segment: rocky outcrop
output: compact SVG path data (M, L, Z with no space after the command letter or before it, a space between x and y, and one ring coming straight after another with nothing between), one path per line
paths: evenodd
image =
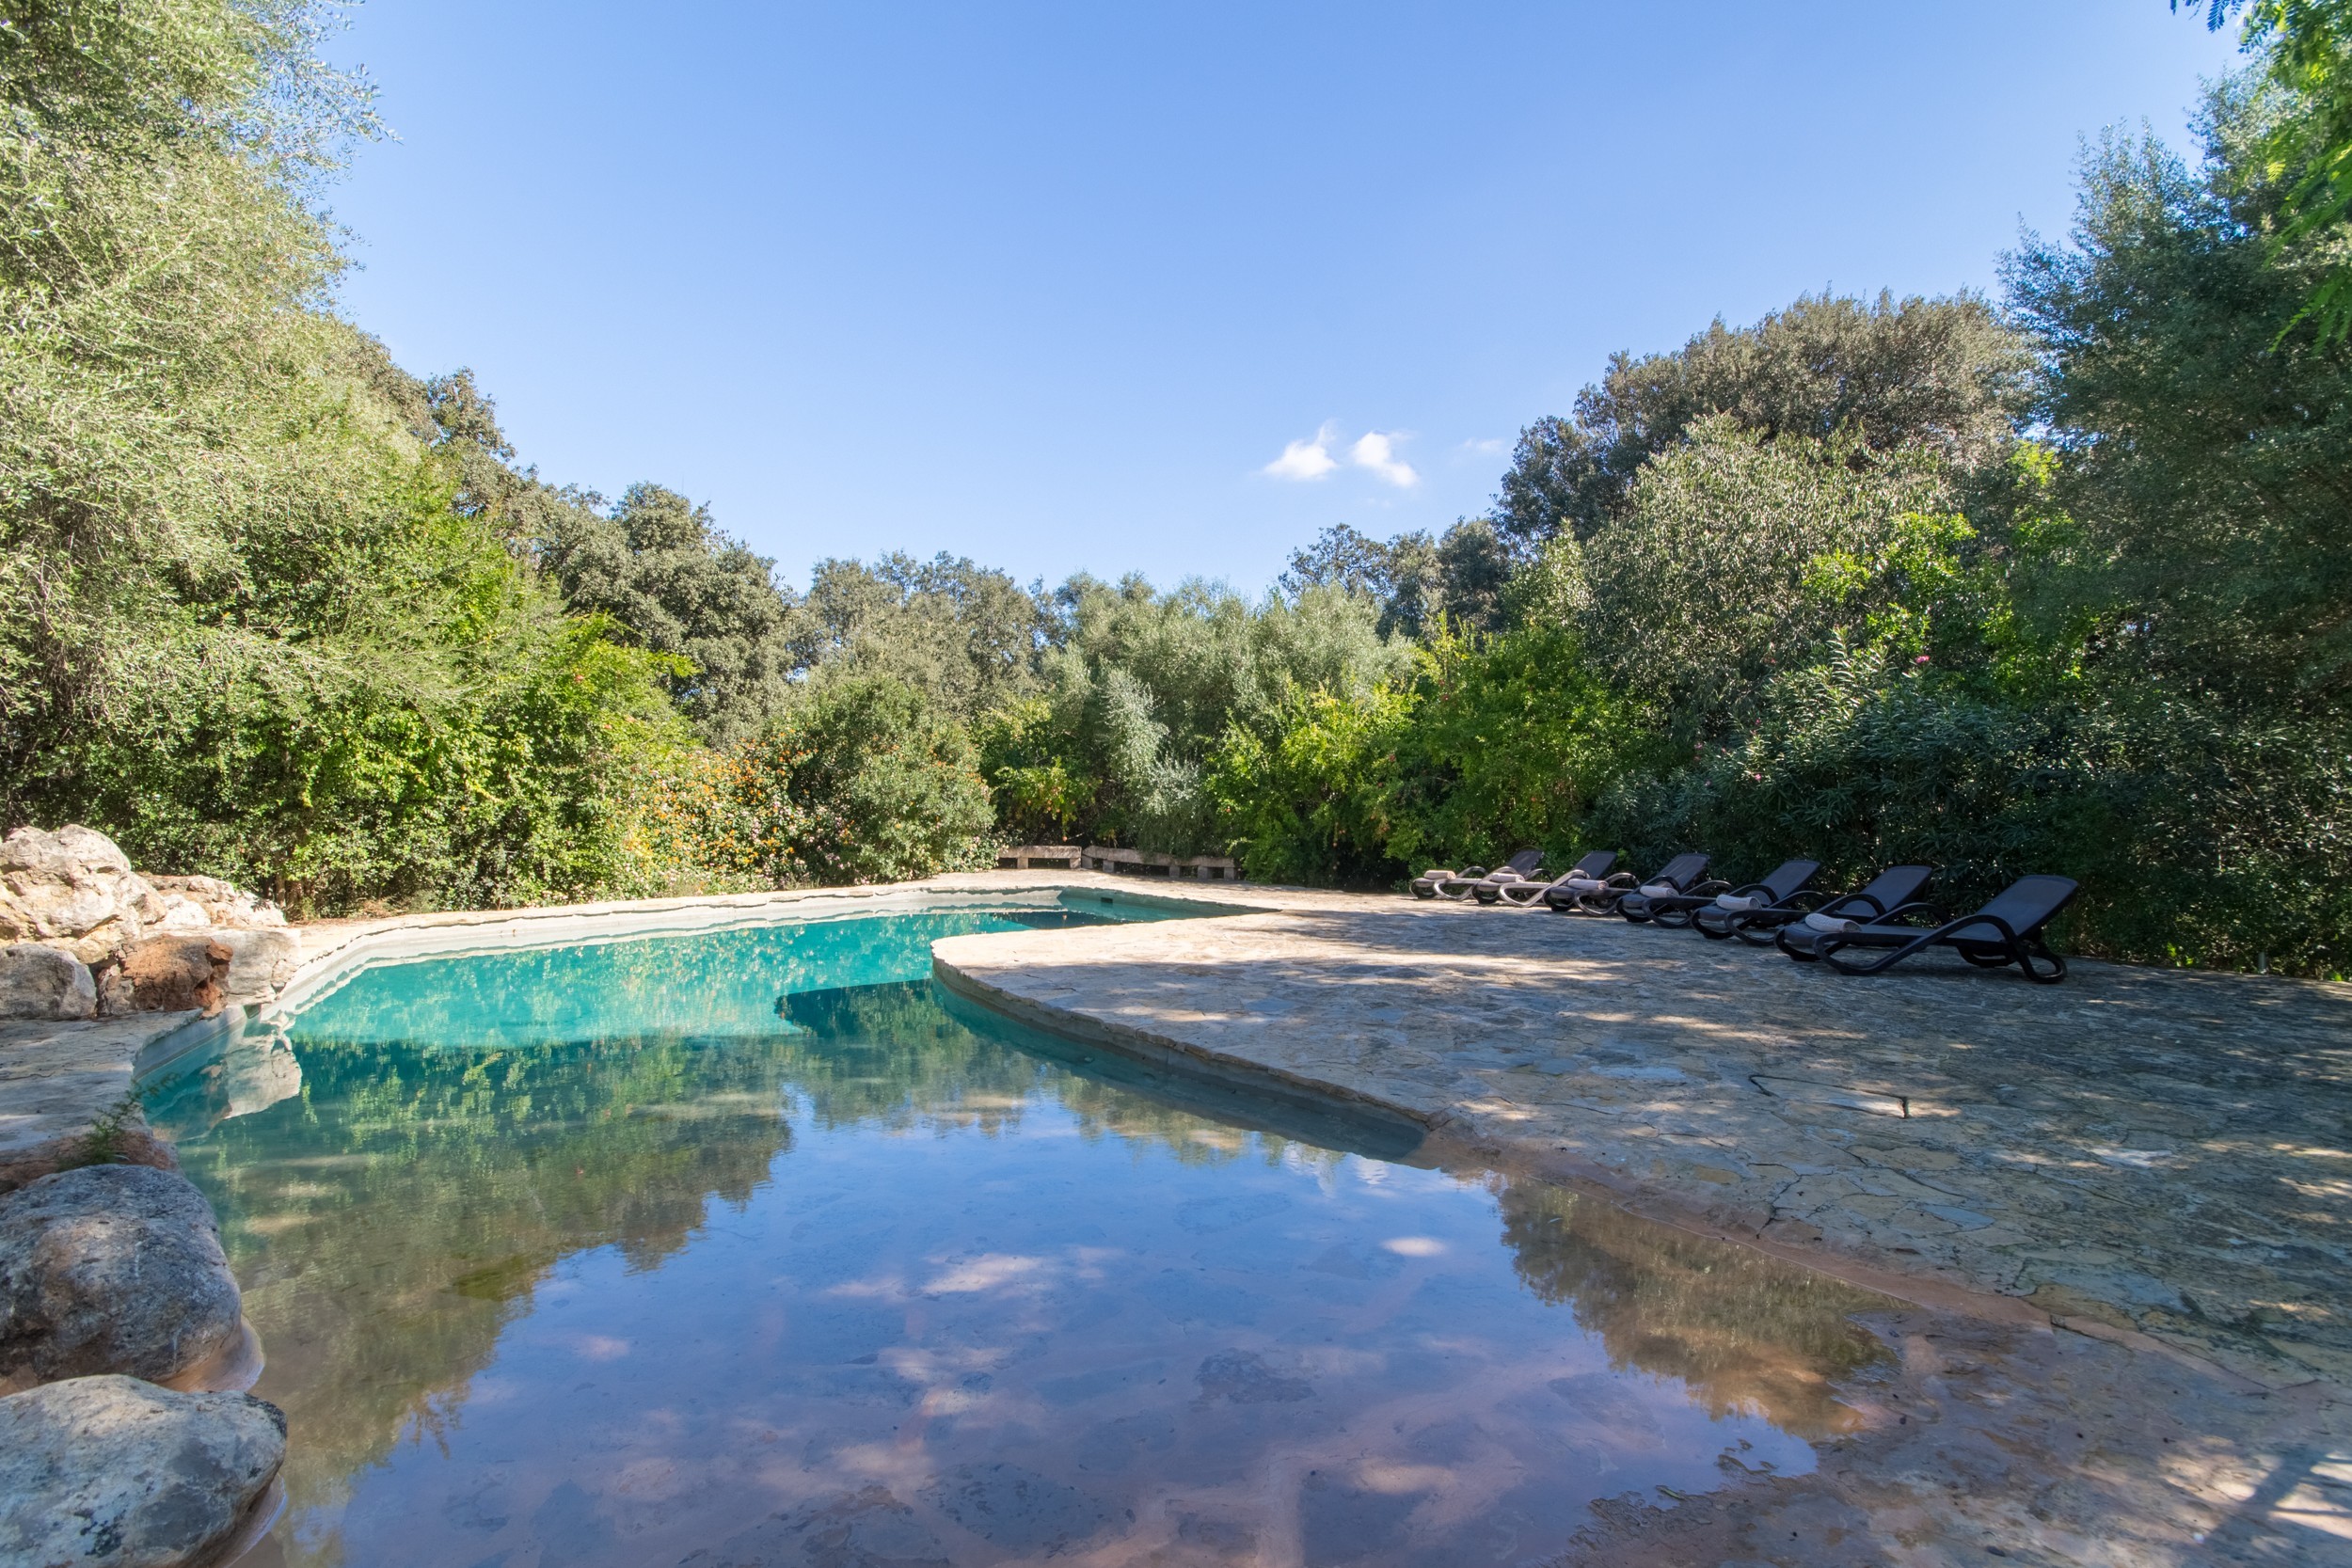
M11 942L0 948L0 1019L75 1020L91 1018L97 1010L98 998L90 968L66 951L32 942Z
M157 890L135 873L123 852L103 835L73 824L51 833L33 827L17 828L0 845L0 938L18 942L32 942L56 947L89 966L103 962L167 912Z
M139 1058L151 1041L196 1018L193 1014L147 1014L122 1018L64 1022L0 1021L0 1196L50 1175L96 1163L135 1163L169 1170L177 1167L171 1146L148 1126L133 1094Z
M299 958L299 940L276 906L225 881L206 877L142 877L114 842L87 828L71 824L53 832L26 826L13 831L0 846L0 942L48 947L85 967L95 1011L107 1017L134 1011L194 1009L212 1013L226 1004L268 1000L290 979ZM88 1017L90 1012L61 1012L80 988L69 984L62 993L43 970L0 968L0 1017Z
M276 996L293 978L301 961L301 942L297 932L282 927L271 928L214 928L212 938L230 952L229 970L222 980L226 1000L232 1004L266 1001Z
M222 1253L214 1214L202 1195L183 1177L143 1165L107 1164L58 1172L0 1197L0 1387L19 1387L92 1374L120 1373L155 1382L183 1381L235 1360L246 1344L239 1291Z
M73 1378L0 1400L0 1562L58 1568L103 1564L107 1568L171 1568L221 1561L260 1524L285 1451L285 1420L277 1407L245 1394L177 1394L124 1376Z

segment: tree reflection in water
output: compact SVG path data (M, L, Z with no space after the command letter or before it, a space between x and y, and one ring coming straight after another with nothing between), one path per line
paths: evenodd
M1542 1300L1568 1307L1580 1326L1601 1337L1613 1365L1680 1380L1716 1414L1752 1410L1804 1436L1824 1435L1851 1429L1852 1413L1836 1399L1834 1384L1888 1357L1884 1345L1853 1321L1852 1315L1891 1305L1886 1298L1761 1253L1645 1220L1605 1201L1539 1182L1499 1180L1495 1184L1507 1244L1521 1280Z

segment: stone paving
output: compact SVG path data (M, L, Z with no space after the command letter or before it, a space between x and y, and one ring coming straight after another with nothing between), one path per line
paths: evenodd
M170 1168L173 1160L132 1107L135 1080L144 1053L199 1019L195 1013L147 1013L96 1021L0 1022L0 1193L8 1192L66 1165L82 1163L94 1153ZM108 1148L93 1152L86 1147L95 1132L103 1129L110 1143Z
M1611 919L1246 886L1224 895L1267 911L1211 920L953 938L934 949L943 980L1041 1022L1273 1074L1410 1114L1468 1156L1604 1182L1639 1210L1702 1224L1931 1301L1936 1285L1997 1294L2026 1317L2188 1354L2265 1387L2352 1383L2352 987L2085 963L2055 989L1944 960L1865 980L1790 962L1778 953Z

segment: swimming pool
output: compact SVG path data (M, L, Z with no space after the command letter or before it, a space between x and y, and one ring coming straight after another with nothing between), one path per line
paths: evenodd
M256 1391L289 1413L288 1512L248 1562L551 1567L559 1564L1440 1563L1538 1561L1563 1549L1600 1497L1701 1493L1740 1471L1810 1469L1815 1439L1847 1424L1834 1385L1880 1360L1879 1343L1851 1319L1876 1298L1771 1259L1655 1227L1550 1186L1422 1168L1409 1129L1184 1081L1001 1022L932 985L928 944L943 935L1158 912L1032 900L374 965L153 1095L150 1112L215 1205L269 1365Z

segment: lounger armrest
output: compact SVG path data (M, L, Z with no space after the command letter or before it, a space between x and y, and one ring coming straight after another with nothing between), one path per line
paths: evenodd
M1734 891L1733 886L1726 880L1717 879L1702 881L1685 889L1684 895L1695 897L1711 896Z
M1811 889L1798 891L1789 895L1778 907L1802 912L1824 912L1834 905L1847 900L1833 893L1824 890ZM1875 900L1867 900L1873 912L1880 909Z
M1612 888L1638 888L1640 884L1639 878L1630 872L1614 872L1604 879L1604 886Z
M1884 911L1878 924L1894 924L1905 916L1925 916L1924 924L1938 927L1950 923L1950 917L1934 906L1924 902L1912 902Z

